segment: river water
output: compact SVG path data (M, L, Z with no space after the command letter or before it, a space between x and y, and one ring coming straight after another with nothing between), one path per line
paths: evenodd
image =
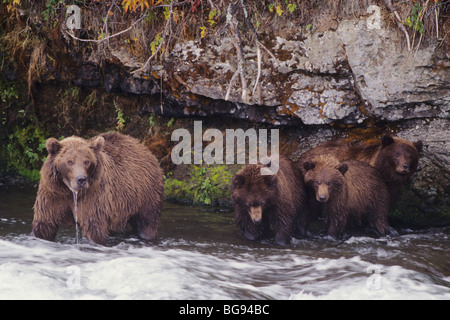
M316 235L304 240L297 240L289 247L277 246L270 241L252 242L243 239L233 222L231 210L184 206L166 203L163 211L158 241L152 244L145 243L128 232L112 237L106 248L81 239L77 245L75 228L60 229L56 242L48 242L29 236L33 213L32 209L36 191L32 188L4 188L0 189L0 299L372 299L450 299L450 228L420 230L399 230L399 235L375 239L367 236L350 236L340 242Z

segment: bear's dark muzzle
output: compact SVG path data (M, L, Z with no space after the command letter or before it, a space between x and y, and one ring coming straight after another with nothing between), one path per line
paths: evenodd
M76 182L79 189L85 188L87 183L87 179L86 176L82 175L83 176L79 176L76 178Z

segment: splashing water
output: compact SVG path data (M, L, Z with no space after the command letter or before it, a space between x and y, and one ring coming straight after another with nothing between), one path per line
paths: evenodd
M43 241L29 235L32 225L32 207L36 197L36 188L0 188L0 299L106 299L150 299L154 300L233 299L259 300L286 299L429 299L450 300L450 227L420 230L399 229L399 235L374 238L363 236L354 236L339 241L312 234L304 239L294 239L291 246L276 246L271 240L247 241L233 222L233 212L216 208L195 207L164 203L157 243L150 244L139 239L133 233L111 234L106 247L80 239L79 246L74 245L73 228L60 227L56 242ZM75 196L81 200L77 205L77 215L88 214L83 205L84 191Z

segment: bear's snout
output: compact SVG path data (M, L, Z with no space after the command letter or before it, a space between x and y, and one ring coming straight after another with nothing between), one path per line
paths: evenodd
M404 162L400 164L399 164L396 169L397 173L401 174L405 174L409 173L409 169L410 167L408 163Z
M409 170L409 164L407 163L403 163L402 167L403 171L403 172L407 173Z
M72 177L64 178L63 181L72 192L77 192L82 189L86 189L89 188L89 182L87 176L84 174L79 174L74 177Z
M318 188L316 194L316 200L319 202L327 202L329 198L328 188L323 184L321 184Z
M262 207L260 206L252 207L254 206L250 207L250 216L252 220L254 223L258 223L261 222L262 218Z
M80 189L85 188L87 183L87 177L83 175L81 175L76 178L77 187Z

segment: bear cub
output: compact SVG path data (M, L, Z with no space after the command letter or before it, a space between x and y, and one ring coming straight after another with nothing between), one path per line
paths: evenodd
M422 141L412 142L386 134L377 142L368 144L362 143L346 143L342 141L332 141L323 143L303 154L298 162L299 169L304 172L303 163L318 155L327 154L334 155L339 161L352 160L356 160L367 163L376 168L387 186L390 196L390 203L391 207L394 205L402 187L406 182L417 170L419 158L423 147Z
M279 164L279 169L277 173L273 175L261 175L262 164L248 164L233 177L231 189L235 212L235 220L244 236L250 240L255 240L269 235L270 231L275 232L275 243L283 245L290 244L298 217L298 215L302 213L304 204L304 186L301 179L294 170L292 161L280 155Z
M390 136L389 134L382 137L380 146L377 149L379 150L371 158L370 164L376 168L387 185L390 195L390 202L392 207L399 195L401 188L412 175L417 171L419 158L423 148L422 140L412 143L406 140ZM362 149L362 153L368 149L367 147Z
M304 178L308 196L314 198L309 200L314 208L324 217L328 235L339 238L348 226L355 226L359 227L366 225L372 228L380 235L385 235L388 228L389 194L386 185L376 170L371 165L354 160L349 160L341 162L331 155L319 155L303 163L305 172Z

